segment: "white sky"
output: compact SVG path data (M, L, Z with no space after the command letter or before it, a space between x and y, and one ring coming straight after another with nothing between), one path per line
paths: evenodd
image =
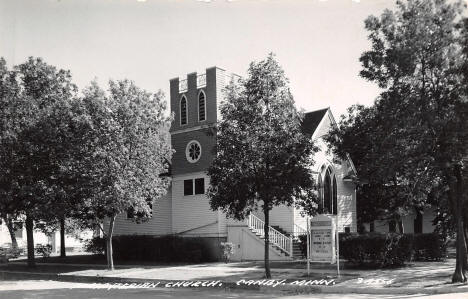
M394 0L239 0L235 1L219 0L205 1L181 0L0 0L0 55L6 58L9 65L23 63L28 56L39 56L55 66L71 70L75 82L81 89L97 76L101 86L106 87L107 80L128 78L135 81L138 86L153 92L162 89L168 99L169 79L195 71L202 71L207 67L218 66L243 76L251 61L264 59L269 52L275 52L290 81L292 91L298 106L308 111L330 106L337 119L351 105L356 103L371 104L378 93L378 88L358 76L360 68L359 57L362 52L370 47L363 21L370 14L379 15L386 8L394 7Z

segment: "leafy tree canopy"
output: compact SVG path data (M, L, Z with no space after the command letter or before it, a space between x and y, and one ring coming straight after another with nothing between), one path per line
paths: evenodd
M314 201L315 195L313 191L314 183L311 172L312 156L316 149L311 141L311 137L302 133L301 128L302 114L296 110L285 74L271 53L265 60L250 65L247 79L231 83L226 90L226 99L220 105L221 119L216 128L217 134L216 156L208 170L211 186L209 190L210 204L213 210L220 209L230 217L241 220L254 210L261 210L265 216L265 258L266 276L270 277L268 261L268 241L269 211L275 206L283 204L291 205L295 202L309 203ZM307 205L316 208L316 203Z

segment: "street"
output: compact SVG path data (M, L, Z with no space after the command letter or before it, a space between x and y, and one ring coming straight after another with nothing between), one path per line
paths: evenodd
M0 281L0 299L7 299L32 298L44 299L55 298L68 298L72 299L85 298L89 299L106 298L118 299L139 298L285 298L293 298L297 299L306 298L317 298L338 299L349 298L353 299L368 298L384 299L397 298L429 298L433 299L454 298L468 298L468 293L460 293L428 296L418 295L380 295L370 294L371 295L360 294L286 294L264 293L256 291L215 289L205 288L201 289L185 288L169 288L127 289L109 289L103 284L99 285L93 284L50 281L38 281L31 280L27 281Z

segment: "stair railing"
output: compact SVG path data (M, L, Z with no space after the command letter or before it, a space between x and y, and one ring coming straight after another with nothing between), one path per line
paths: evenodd
M276 230L269 225L268 233L269 237L269 242L274 245L278 247L283 251L291 257L293 252L292 247L293 242L292 241L292 237L289 237ZM253 232L261 237L261 238L265 238L264 229L265 222L256 216L250 213L248 220L248 226Z
M294 238L297 238L302 235L307 235L307 230L304 228L296 224L294 224L294 229L293 234Z

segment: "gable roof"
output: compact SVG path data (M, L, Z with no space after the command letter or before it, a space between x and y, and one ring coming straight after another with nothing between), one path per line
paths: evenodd
M304 133L313 135L321 121L329 109L330 108L326 108L324 109L318 110L305 113L304 118L302 122L302 128Z

